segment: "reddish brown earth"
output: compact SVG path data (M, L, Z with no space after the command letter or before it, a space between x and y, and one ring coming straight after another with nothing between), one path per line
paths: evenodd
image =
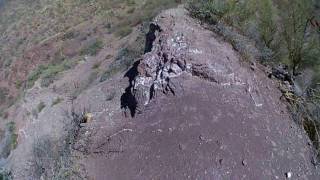
M13 98L11 99L16 99L22 89L24 89L27 82L28 76L33 71L40 65L46 65L52 63L58 63L64 60L72 60L84 58L79 55L82 49L86 47L91 42L98 37L103 36L108 33L98 31L93 29L103 29L102 25L88 26L84 26L87 24L81 24L74 27L65 33L59 33L44 40L36 44L29 45L23 52L19 58L13 61L9 68L0 68L0 88L4 88L10 90L7 96ZM0 108L8 106L11 102L0 102ZM68 39L64 36L69 33L74 33L73 37Z
M215 34L201 27L198 22L188 16L186 11L182 8L165 11L157 17L155 21L163 31L157 33L152 52L148 53L140 60L140 64L129 71L128 77L120 83L124 94L122 98L118 97L122 102L122 112L119 107L107 116L95 116L95 121L85 127L87 131L76 146L85 148L84 158L78 161L85 167L88 179L204 179L288 179L288 173L292 175L291 179L319 179L319 172L312 163L313 157L312 148L305 132L293 122L284 102L280 100L281 94L277 87L277 82L268 79L263 71L258 67L251 69L246 61L244 62L231 45L225 42ZM102 86L111 87L120 85L112 81ZM87 98L79 98L78 104ZM130 119L130 110L135 116ZM89 104L93 101L87 99Z
M11 108L9 118L17 122L18 146L10 154L6 168L10 170L14 179L51 179L55 177L69 179L90 179L206 179L286 179L288 173L292 174L291 179L319 179L319 172L312 163L314 156L311 144L305 132L294 123L286 107L286 102L279 100L282 94L278 89L278 82L268 79L260 66L252 67L226 42L218 35L202 27L200 23L188 16L186 11L181 7L161 13L155 20L155 24L159 25L161 32L157 31L151 52L144 55L129 71L116 73L111 76L104 82L100 82L97 72L101 74L113 63L123 45L134 44L141 32L135 29L131 35L120 40L109 34L105 35L103 41L108 42L96 56L89 56L80 61L74 68L60 74L58 79L47 88L41 87L39 81ZM82 125L77 142L72 146L73 150L68 158L58 156L56 160L48 146L43 146L45 158L34 156L34 143L46 137L54 143L62 143L66 127L72 118L67 114L74 108L78 114L85 110L93 116L90 122ZM56 44L62 47L64 55L72 57L78 46L82 36L86 36L86 30L73 40L66 40L61 44L59 39L48 40L48 44L51 49L46 50L44 43L40 45L41 52L34 48L25 52L36 58L30 62L42 64L46 59L46 54L54 54ZM44 173L40 174L35 173L34 160L44 161ZM61 167L57 173L52 167L57 161L59 165L66 162L71 165ZM33 111L38 109L40 102L46 105L41 111L34 114ZM77 92L77 98L71 101L69 97ZM52 105L57 98L62 98L60 103ZM97 70L93 68L97 63L101 64ZM93 28L88 26L88 32ZM23 68L24 64L17 66Z

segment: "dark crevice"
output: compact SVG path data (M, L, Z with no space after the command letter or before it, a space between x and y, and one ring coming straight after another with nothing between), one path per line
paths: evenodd
M155 24L151 23L149 29L149 31L146 35L146 41L144 54L145 53L151 52L151 51L153 47L153 43L156 39L156 33L155 35L156 31L162 32L161 31L160 26L159 26Z
M139 63L140 65L140 60L134 63L132 67L128 70L124 76L128 78L129 80L129 85L125 90L125 91L121 97L121 107L124 111L124 114L127 118L127 110L131 111L130 112L131 117L135 117L137 110L138 103L136 98L134 94L134 83L135 79L139 74L138 69ZM156 31L157 31L161 32L161 28L158 25L151 23L149 28L150 28L148 33L146 35L146 41L144 54L145 53L151 52L152 48L153 48L153 44L156 39ZM154 97L154 86L152 86L150 92L150 98Z
M155 96L155 89L154 85L155 84L151 85L150 92L150 97L149 95L150 99L153 99Z
M138 102L137 104L137 102L136 98L135 98L133 93L134 81L135 79L138 75L138 66L140 63L140 61L136 61L133 65L126 73L124 76L129 78L129 86L125 89L125 93L121 96L121 109L124 109L125 117L128 109L130 112L131 117L134 117L136 112Z

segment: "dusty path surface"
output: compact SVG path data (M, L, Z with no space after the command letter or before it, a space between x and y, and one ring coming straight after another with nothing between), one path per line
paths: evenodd
M93 179L224 179L285 179L289 176L293 179L319 179L319 174L311 162L313 157L312 148L308 144L309 140L305 133L292 121L284 103L280 99L281 93L277 88L276 83L268 79L264 73L258 68L252 69L240 58L231 45L220 39L214 33L204 29L193 19L187 16L187 12L182 8L165 11L157 17L155 21L160 27L162 31L158 33L152 51L144 56L139 65L130 70L140 73L132 81L127 92L134 97L123 105L135 114L134 118L125 117L119 110L112 115L112 122L107 119L97 120L96 125L88 128L92 135L88 138L91 143L87 146L87 152L86 157L80 161L85 167L89 177Z

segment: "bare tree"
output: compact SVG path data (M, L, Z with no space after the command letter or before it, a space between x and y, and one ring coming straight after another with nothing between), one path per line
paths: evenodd
M280 12L282 19L283 36L286 43L288 54L288 59L291 64L292 70L293 75L297 75L297 71L299 67L303 62L304 46L306 42L307 27L308 27L310 20L312 16L313 2L312 0L284 0L280 2Z

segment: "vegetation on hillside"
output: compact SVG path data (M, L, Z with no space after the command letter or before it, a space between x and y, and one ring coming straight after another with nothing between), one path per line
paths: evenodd
M214 24L222 22L235 28L241 33L253 39L261 51L272 51L272 56L269 60L275 62L282 62L290 65L293 74L297 75L299 71L309 67L319 70L320 60L319 61L320 49L320 31L319 27L312 27L311 20L315 15L316 8L314 1L310 0L301 1L297 0L290 1L284 0L279 1L265 0L258 1L252 0L240 1L232 0L202 0L198 1L190 1L189 8L193 15L207 22Z
M55 1L43 0L26 1L24 0L11 0L3 4L0 11L0 80L5 82L1 84L0 91L0 95L5 95L5 101L0 102L0 110L5 109L14 102L24 88L31 88L36 80L41 79L41 86L46 87L53 83L61 72L68 70L61 59L69 59L65 62L74 62L87 56L95 56L109 42L104 42L106 34L113 34L115 37L122 38L130 34L134 28L143 22L151 20L157 14L162 10L176 6L182 0L70 0L66 1L60 0Z
M178 4L178 0L74 0L66 1L60 0L56 1L40 0L31 1L15 0L6 3L0 13L0 42L1 64L10 62L20 57L27 48L40 43L60 33L64 33L75 27L88 23L92 26L100 24L104 25L106 31L110 30L120 36L123 36L131 32L131 28L144 21L150 20L160 11ZM67 36L73 36L74 34L67 33Z
M247 53L248 49L248 43L239 37L240 34L249 38L260 52L259 58L263 64L267 64L273 66L280 63L285 64L289 66L291 75L295 78L306 69L313 70L313 81L304 93L305 97L295 97L290 101L291 105L290 109L295 120L305 129L316 148L320 150L320 53L320 26L318 21L320 10L320 5L318 1L310 0L282 0L278 1L268 0L203 0L190 0L188 4L188 9L193 16L205 22L215 26L219 26L220 33L226 37L240 53L246 59L252 52ZM231 26L232 30L226 28ZM234 31L237 33L230 33Z
M125 37L131 33L133 29L150 20L162 10L176 6L181 0L59 0L54 1L46 0L12 0L5 3L0 11L0 81L13 81L14 85L4 83L0 85L0 94L1 100L6 100L0 102L0 115L4 117L8 116L5 105L14 101L15 97L10 92L15 88L21 91L23 96L23 91L34 86L38 81L40 86L44 88L48 87L61 76L63 72L72 68L82 59L87 59L87 56L96 56L104 48L111 45L106 39L111 34L120 39ZM78 115L73 112L66 119L65 132L60 139L44 136L34 141L32 153L34 161L30 163L34 169L31 178L42 179L68 179L72 176L77 176L78 167L73 166L71 151L74 151L74 146L80 126L83 120L83 113ZM70 100L74 99L95 80L98 76L102 75L101 79L106 80L118 72L126 69L132 64L134 59L143 53L144 39L144 33L132 44L126 44L119 52L114 63L109 67L101 66L103 59L92 67L89 77L78 85L70 94ZM39 114L52 107L57 106L65 99L58 97L49 104L41 101L31 112L34 118L38 118ZM106 100L111 101L115 95L112 91ZM6 174L0 172L0 179ZM12 142L12 146L16 146L16 142ZM68 123L71 118L72 122Z
M58 73L62 72L69 69L74 66L75 66L76 62L68 61L69 60L65 60L60 63L56 64L54 63L46 65L42 65L38 66L38 68L30 73L27 79L26 87L29 88L31 88L38 79L41 78L41 86L44 87L48 87L57 77Z

